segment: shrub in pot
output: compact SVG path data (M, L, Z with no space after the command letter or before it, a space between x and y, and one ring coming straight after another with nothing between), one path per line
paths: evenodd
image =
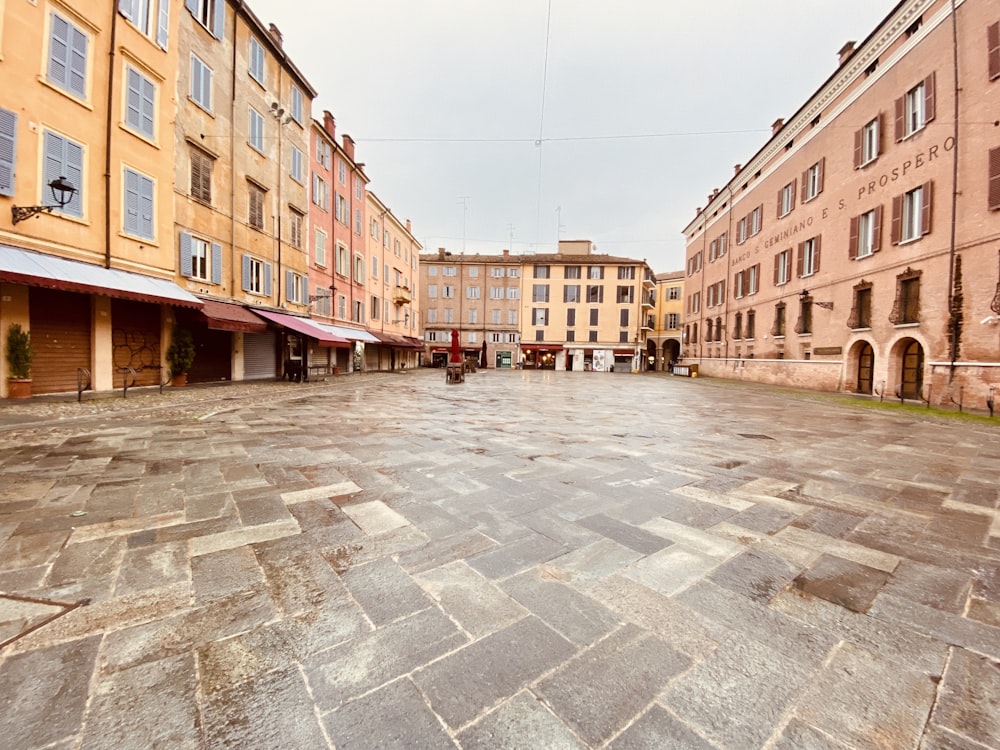
M194 361L196 352L192 335L187 329L177 328L173 331L171 343L167 350L166 357L169 364L174 385L184 385L189 371Z
M30 373L32 358L32 354L30 342L30 334L22 328L20 324L13 323L9 326L6 347L6 356L8 364L8 395L12 398L28 398L31 394L31 386Z

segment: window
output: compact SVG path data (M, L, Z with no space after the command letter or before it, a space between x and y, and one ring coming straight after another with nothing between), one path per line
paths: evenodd
M511 267L513 268L508 268L507 273L508 278L520 278L520 269L515 267Z
M426 341L430 342L434 342L438 340L438 331L427 331L425 335Z
M222 276L222 249L220 243L210 243L206 240L194 236L185 232L180 232L180 269L183 276L217 284L221 284Z
M762 227L762 206L757 206L751 213L748 218L748 226L749 236L753 236L759 233Z
M855 133L854 152L854 167L858 168L866 165L878 158L881 150L881 113Z
M778 218L784 217L792 211L795 205L796 185L796 181L794 180L778 191L777 208L777 214Z
M264 64L264 47L252 36L249 42L249 65L248 72L253 79L263 86L265 85L264 76L265 69Z
M854 303L846 325L853 329L866 329L871 327L872 283L862 282L854 287Z
M621 308L620 311L620 327L627 327L629 324L629 308Z
M292 178L300 184L304 182L304 153L292 144L291 149L290 169L289 173Z
M308 283L306 278L300 274L288 270L286 273L286 287L285 291L287 301L292 303L305 304L308 300Z
M342 159L337 159L338 173L338 178L341 185L346 185L346 162Z
M564 278L569 279L581 279L581 266L564 266Z
M733 294L736 299L741 299L746 295L748 270L741 270L735 274L734 279Z
M253 294L269 296L272 288L271 273L271 264L245 254L242 257L242 289Z
M312 202L327 212L329 208L329 196L327 183L321 178L319 174L314 172L312 183Z
M819 271L821 242L821 237L817 236L799 244L797 256L797 274L799 278L811 276Z
M890 322L897 325L915 323L919 322L920 304L919 296L920 290L920 272L908 268L905 272L897 276L896 296L890 316Z
M501 343L503 339L503 334L498 332L492 332L490 335L490 341L493 343Z
M931 73L929 76L912 88L895 102L895 141L900 141L919 131L935 117L935 73Z
M190 98L199 106L209 112L212 112L212 81L213 71L200 58L192 54L191 59L191 81Z
M755 310L749 310L746 314L746 318L745 339L755 339Z
M364 284L365 277L364 258L361 254L356 254L354 258L354 281L359 284Z
M505 291L504 287L490 287L490 299L505 299Z
M373 295L371 298L370 310L371 308L371 320L379 320L379 298ZM437 322L437 309L432 309L427 311L427 322L432 323Z
M630 286L617 286L617 303L630 303L634 302L634 287Z
M378 276L378 270L379 266L378 259L374 258L371 266L372 270L372 278L377 280ZM428 274L431 275L436 275L434 274ZM435 268L431 270L436 270Z
M289 244L298 249L302 249L302 236L304 220L304 215L300 212L294 209L290 209L289 220L290 225L289 230Z
M491 267L490 272L491 270L491 277L496 278L503 278L505 274L504 272L504 268L500 267Z
M456 266L445 266L442 270L442 276L449 276L453 277L456 276Z
M8 110L0 108L0 195L14 196L14 183L16 152L17 114Z
M604 278L604 266L589 266L588 269L587 278L590 279L595 280Z
M741 312L737 312L734 317L734 328L732 334L732 340L741 340L742 336L742 328L743 316ZM737 350L737 357L739 357L739 350Z
M586 301L590 303L603 303L603 286L599 285L588 285L586 288Z
M364 303L360 300L355 300L352 304L352 317L351 319L353 322L364 323Z
M155 102L156 88L152 81L131 66L126 66L126 103L125 120L127 125L136 132L149 138L154 138L155 122Z
M124 230L126 234L152 240L154 239L154 183L152 178L126 167L124 171Z
M532 302L549 302L549 284L534 284L532 292Z
M590 309L589 314L589 326L597 326L599 318L599 309Z
M546 265L536 265L533 270L535 270L533 274L534 278L542 278L546 279L550 277L550 267Z
M893 198L892 214L892 244L899 244L918 239L931 231L931 215L932 183L928 182L901 195Z
M321 267L326 267L327 263L326 250L326 244L327 236L325 232L317 228L315 231L315 265Z
M478 267L470 266L468 269L468 276L471 278L478 278Z
M355 186L355 196L356 200L361 201L363 197L363 183L360 178L356 177L354 182Z
M667 295L668 300L679 300L681 297L681 288L678 286L673 286L669 287L668 286Z
M771 331L771 335L776 337L785 335L785 315L786 307L784 302L775 304L775 308L774 323Z
M747 217L743 217L738 220L736 230L736 241L738 245L740 245L746 242L748 236L747 229Z
M291 89L290 108L290 112L291 116L295 122L301 125L302 123L303 111L303 96L301 90L297 87L293 85Z
M46 129L44 139L44 162L42 184L47 185L61 176L78 188L70 201L64 208L55 207L52 211L79 218L83 218L83 196L86 186L83 178L84 150L82 145ZM47 202L47 196L42 197L43 202Z
M1000 147L989 150L987 164L988 172L988 206L989 210L996 210L1000 209Z
M799 316L794 329L796 333L801 335L811 333L812 325L812 306L813 304L812 297L808 295L800 295L800 303Z
M791 263L791 250L787 249L775 255L774 278L774 286L786 284L790 279Z
M190 195L194 198L210 204L212 199L212 173L214 165L214 159L199 149L191 148L190 152L191 176Z
M206 28L217 39L222 39L224 35L224 28L225 0L185 0L185 6L200 24Z
M513 287L507 289L507 299L512 300L516 300L520 298L519 292L519 288Z
M89 37L81 30L61 15L53 12L51 16L49 55L47 66L47 81L80 98L86 98L86 80Z
M564 302L569 303L577 303L581 301L580 294L580 285L564 285Z
M825 157L808 168L803 175L802 196L802 202L804 203L817 197L823 190L823 185L825 161Z
M760 264L756 264L748 269L748 284L747 295L755 295L759 290Z
M715 239L711 241L709 245L709 261L713 262L717 259L722 257L726 254L727 246L727 233L724 233Z
M338 242L336 247L335 260L335 273L341 276L349 277L350 271L349 257L348 248L344 245Z
M137 28L144 35L151 38L155 37L156 42L162 49L166 49L169 29L169 0L159 0L158 9L156 0L119 0L118 7L119 12Z
M442 298L454 298L454 287L449 285L443 285L442 288Z
M497 325L501 324L501 309L491 309L491 320L493 324Z
M248 183L248 223L253 227L262 231L264 228L264 191L259 187L252 183Z
M264 121L263 116L252 107L249 107L249 145L263 154L264 142Z
M518 321L517 314L517 310L508 310L508 325L516 325Z
M989 80L995 80L1000 77L1000 22L997 22L987 27L988 71Z
M548 308L532 308L532 325L537 326L548 326Z
M538 341L544 341L544 331L541 329L539 329L535 331L535 340Z
M338 221L343 224L349 226L350 222L349 205L347 200L338 192L335 197L335 206L336 212L335 214Z
M566 330L566 342L575 342L575 330Z
M849 246L849 259L868 257L880 249L882 207L878 206L871 210L851 219Z
M629 343L629 335L628 331L620 331L619 334L619 343Z
M679 329L680 317L678 313L667 313L665 317L665 328L669 330L675 329Z
M700 312L700 292L695 292L690 298L690 309L692 313L696 313Z
M478 332L468 332L468 343L473 344L478 343Z
M598 342L598 332L593 330L588 332L588 342Z
M330 144L317 135L316 142L316 160L326 169L330 169L332 162L332 150ZM375 220L373 220L373 227L375 224ZM377 233L372 235L377 237Z
M633 266L620 266L618 269L618 280L634 280L636 277L635 273L637 269Z
M427 294L428 298L435 299L438 295L438 288L436 284L427 284Z
M481 288L477 286L467 286L466 291L466 297L469 299L480 299L481 295ZM547 299L540 301L548 301Z
M478 324L478 309L473 308L468 311L468 322L471 324Z
M345 319L347 315L347 301L346 296L342 295L337 295L337 312L336 317L340 319Z
M569 308L567 311L567 326L575 326L576 310L575 308Z

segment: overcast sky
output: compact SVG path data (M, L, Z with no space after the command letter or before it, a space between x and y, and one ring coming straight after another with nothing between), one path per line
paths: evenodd
M684 257L683 229L714 187L723 187L737 163L745 163L768 139L773 120L791 116L837 68L837 52L847 40L863 41L897 0L550 0L250 0L250 6L265 24L274 22L284 34L284 48L319 93L313 109L318 120L324 108L335 114L339 134L351 134L374 190L401 220L412 219L414 234L426 249L477 252L552 252L558 239L593 239L601 252L647 259L655 272L681 269Z

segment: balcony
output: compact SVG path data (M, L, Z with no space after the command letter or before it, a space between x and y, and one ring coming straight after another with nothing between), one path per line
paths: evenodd
M655 290L654 290L647 293L643 293L641 297L641 303L643 307L651 308L655 308Z
M655 287L656 282L654 276L649 273L645 273L642 279L644 287Z
M654 316L647 316L642 324L641 329L645 331L650 331L654 329Z
M396 305L402 305L412 303L412 294L410 288L403 286L396 286L393 295L393 300Z

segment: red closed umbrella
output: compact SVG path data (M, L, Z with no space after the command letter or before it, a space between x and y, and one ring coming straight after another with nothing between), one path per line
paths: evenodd
M460 341L458 329L452 329L451 334L451 349L449 363L462 363L462 358L460 352Z

